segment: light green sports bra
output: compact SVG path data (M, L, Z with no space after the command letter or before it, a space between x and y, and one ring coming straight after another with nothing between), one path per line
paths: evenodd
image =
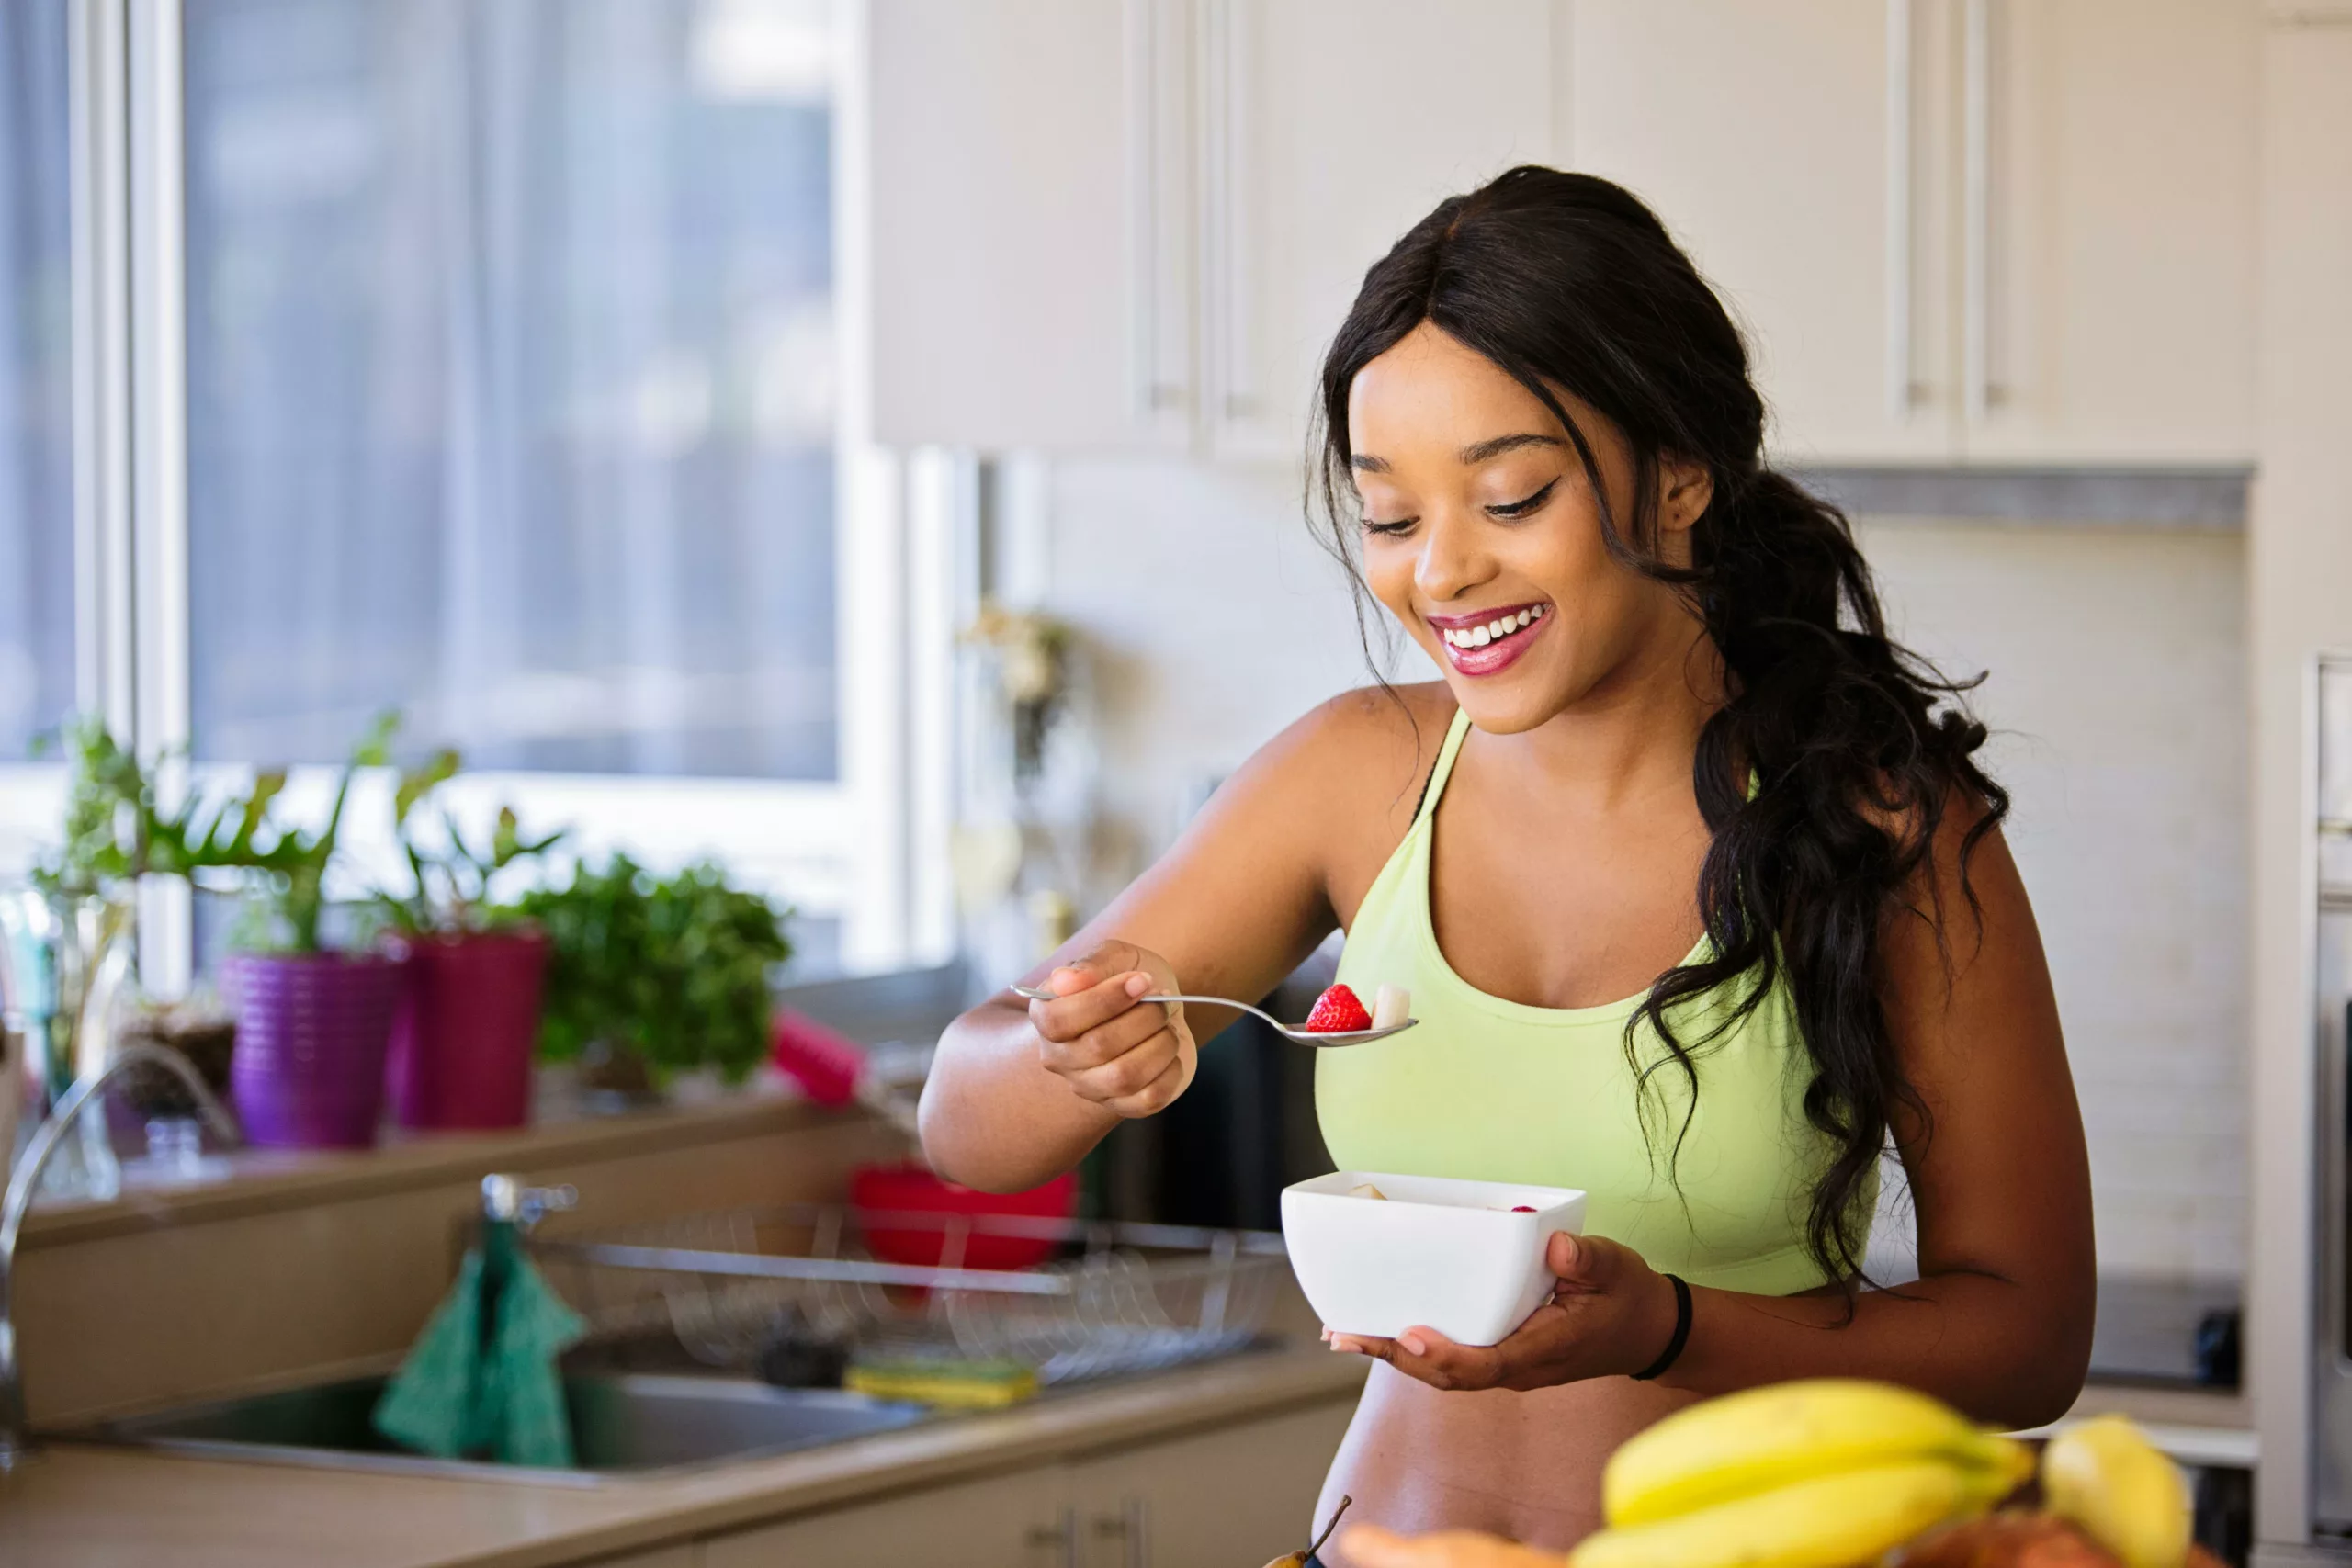
M1812 1073L1784 985L1777 985L1755 1011L1698 1054L1698 1109L1677 1155L1673 1147L1690 1100L1686 1075L1671 1066L1653 1075L1646 1098L1653 1137L1645 1137L1624 1034L1644 997L1588 1008L1546 1010L1488 996L1458 976L1440 950L1430 914L1430 874L1435 810L1470 725L1457 710L1412 826L1365 897L1347 938L1338 976L1369 1002L1382 983L1408 986L1419 1027L1388 1041L1317 1055L1317 1105L1325 1142L1340 1168L1579 1188L1589 1193L1586 1229L1636 1248L1652 1266L1702 1285L1766 1295L1792 1294L1826 1282L1803 1244L1811 1192L1832 1147L1804 1118L1801 1097ZM1687 1043L1702 1039L1739 993L1717 990L1676 1010L1677 1034ZM1645 1021L1634 1039L1645 1063L1666 1054L1655 1030ZM1874 1186L1859 1197L1858 1213L1874 1201Z

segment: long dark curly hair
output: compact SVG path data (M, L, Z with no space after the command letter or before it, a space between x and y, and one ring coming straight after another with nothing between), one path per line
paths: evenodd
M1361 582L1347 408L1355 375L1425 321L1488 359L1522 384L1559 419L1583 467L1613 558L1685 595L1723 661L1729 698L1702 728L1692 768L1696 799L1712 835L1696 892L1710 942L1702 960L1664 973L1628 1027L1625 1047L1646 1094L1659 1070L1679 1071L1690 1093L1672 1147L1690 1131L1707 1048L1785 980L1812 1067L1803 1109L1831 1151L1811 1191L1807 1250L1831 1280L1861 1281L1869 1184L1898 1113L1925 1132L1931 1118L1892 1049L1880 987L1883 933L1926 885L1930 914L1942 927L1930 856L1948 813L1968 814L1957 867L1971 909L1970 856L2007 812L2008 795L1973 760L1987 733L1960 700L1965 688L1889 638L1872 578L1842 513L1762 461L1764 413L1739 333L1708 285L1648 208L1623 187L1593 176L1525 165L1439 205L1372 267L1320 372L1317 486L1329 545ZM1669 456L1709 470L1713 498L1690 533L1691 565L1671 567L1657 555L1658 458ZM1631 447L1636 479L1629 516L1611 508L1590 438L1563 403L1564 390L1615 424ZM1677 1033L1676 1010L1722 987L1734 1005L1684 1011L1713 1021L1693 1039ZM1664 1055L1640 1060L1635 1030L1645 1020L1667 1047Z

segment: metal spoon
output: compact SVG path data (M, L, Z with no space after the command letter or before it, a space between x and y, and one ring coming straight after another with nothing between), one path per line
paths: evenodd
M1137 998L1136 1001L1193 1003L1230 1008L1255 1015L1289 1041L1315 1048L1357 1045L1383 1039L1415 1026L1419 1020L1411 1019L1383 1028L1338 1032L1310 1032L1285 1024L1260 1008L1230 998L1189 994L1155 994ZM1028 1000L1049 1001L1060 999L1057 994L1043 988L1013 985L1009 988L1015 994Z

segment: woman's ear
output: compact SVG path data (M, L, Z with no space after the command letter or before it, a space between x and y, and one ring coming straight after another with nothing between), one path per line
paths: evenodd
M1657 513L1660 535L1687 533L1705 513L1713 496L1713 475L1705 465L1666 455L1658 459L1659 500Z

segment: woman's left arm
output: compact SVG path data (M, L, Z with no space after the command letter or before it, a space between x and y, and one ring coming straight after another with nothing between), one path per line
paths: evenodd
M1781 1298L1695 1288L1690 1338L1660 1383L1710 1395L1806 1375L1876 1378L1924 1390L1989 1425L2022 1428L2061 1416L2079 1393L2088 1359L2094 1308L2094 1247L2086 1152L2045 960L2026 892L2001 835L1987 834L1968 864L1973 907L1957 874L1962 822L1946 822L1932 863L1939 897L1920 897L1888 923L1882 943L1885 1013L1898 1056L1929 1113L1928 1123L1899 1116L1895 1129L1917 1219L1920 1280L1897 1291L1863 1291L1851 1304L1835 1289ZM1515 1334L1493 1348L1461 1347L1422 1329L1391 1341L1337 1339L1334 1348L1363 1349L1439 1388L1537 1387L1643 1370L1670 1340L1677 1309L1670 1283L1628 1248L1597 1237L1555 1237L1552 1259L1560 1292Z

